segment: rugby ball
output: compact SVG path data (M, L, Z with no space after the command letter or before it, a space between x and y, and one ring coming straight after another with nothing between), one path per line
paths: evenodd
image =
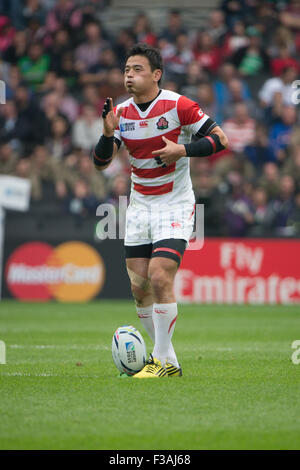
M113 360L117 368L120 372L124 372L129 375L133 375L140 371L144 366L146 362L146 348L144 340L142 336L138 330L132 326L125 325L118 328L115 332L112 339L112 354Z

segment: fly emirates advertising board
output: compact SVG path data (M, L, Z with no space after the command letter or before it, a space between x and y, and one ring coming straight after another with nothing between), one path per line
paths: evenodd
M239 304L294 304L300 302L300 241L295 240L235 239L205 239L202 249L186 251L180 268L176 276L175 290L177 301L181 302Z

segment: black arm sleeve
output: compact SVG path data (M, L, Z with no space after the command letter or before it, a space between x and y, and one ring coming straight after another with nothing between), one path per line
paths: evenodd
M187 156L190 157L196 156L199 157L204 157L209 156L226 148L221 144L219 136L216 134L212 134L202 138L194 142L188 144L184 144L186 151Z
M99 167L107 165L110 162L112 158L114 148L114 144L115 142L119 149L120 148L121 142L113 136L109 137L102 135L99 140L99 141L95 147L93 154L93 156L94 164Z
M212 129L219 125L212 119L210 118L209 117L201 127L199 131L195 134L195 137L200 138L209 135Z

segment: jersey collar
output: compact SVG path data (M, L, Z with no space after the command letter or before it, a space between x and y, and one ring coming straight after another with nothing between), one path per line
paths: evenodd
M132 97L132 103L135 108L140 116L140 117L145 118L146 118L157 102L159 98L161 98L162 95L164 90L162 89L161 88L158 94L154 100L152 100L152 101L145 111L142 111L139 107L134 101Z

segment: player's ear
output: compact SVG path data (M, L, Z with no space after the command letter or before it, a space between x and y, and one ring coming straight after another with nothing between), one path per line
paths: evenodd
M158 83L162 76L162 71L160 69L156 69L157 70L154 70L153 74L154 76L154 80Z

